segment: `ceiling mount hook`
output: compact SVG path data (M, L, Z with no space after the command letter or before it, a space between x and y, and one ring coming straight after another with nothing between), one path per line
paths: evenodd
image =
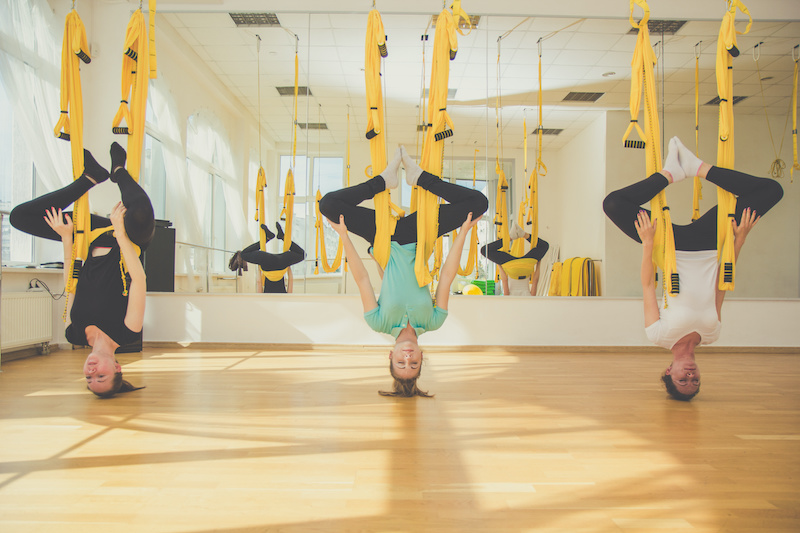
M703 41L698 41L695 45L695 58L698 59L699 59L700 55L700 45L702 42Z
M799 59L800 61L800 45L795 45L792 50L792 58L796 63ZM795 56L795 52L798 52L798 56L796 59Z

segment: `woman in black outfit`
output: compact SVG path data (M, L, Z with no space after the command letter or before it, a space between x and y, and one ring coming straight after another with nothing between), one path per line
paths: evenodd
M84 174L66 187L15 207L10 216L11 225L25 233L63 243L65 264L65 281L69 279L69 267L72 255L73 227L71 213L63 211L95 185L109 178L119 186L122 199L113 209L109 219L91 214L91 229L113 227L90 243L89 256L81 267L74 296L68 302L66 337L71 344L92 346L92 351L87 357L84 368L88 388L99 397L108 398L119 392L134 390L131 384L123 379L121 367L114 357L116 349L137 340L142 329L145 305L146 279L135 245L144 251L152 239L155 226L152 204L146 193L125 169L126 152L117 142L111 145L112 174L98 164L88 150L84 150ZM127 269L127 275L123 278L121 271L121 258Z
M288 251L276 254L271 253L260 250L260 242L257 241L244 249L235 253L229 263L229 270L234 271L246 270L246 263L257 264L263 272L287 270L288 288L284 278L273 282L259 273L263 285L263 293L291 293L293 288L293 279L292 272L289 267L302 261L305 257L305 252L300 246L292 242ZM267 243L276 236L263 224L261 228L265 233ZM284 233L280 224L276 222L277 238L282 241L284 237Z

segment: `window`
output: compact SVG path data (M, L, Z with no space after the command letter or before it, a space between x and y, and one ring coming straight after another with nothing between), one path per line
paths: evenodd
M0 123L10 126L0 129L0 209L9 213L16 205L34 198L35 168L27 146L22 140L14 109L6 94L2 83L0 83ZM2 263L7 264L31 264L35 262L33 237L11 227L7 216L5 214L2 227Z
M142 186L146 191L152 202L156 219L166 219L166 171L163 145L158 139L151 135L146 133L144 140L144 172L141 178Z

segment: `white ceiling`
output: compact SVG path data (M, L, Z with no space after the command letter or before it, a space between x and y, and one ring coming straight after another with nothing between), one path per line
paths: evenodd
M585 19L562 17L486 16L466 2L462 5L472 15L482 15L478 29L458 38L458 55L451 65L449 88L456 89L455 97L448 102L448 111L455 123L454 145L488 146L493 155L495 142L495 106L498 89L501 96L504 149L523 147L523 117L527 117L528 134L537 126L538 57L537 40L547 37L542 43L543 127L565 129L559 136L545 136L545 148L558 149L605 110L627 110L630 92L631 60L637 36L629 35L628 2L623 2L617 18ZM291 142L293 97L280 97L274 87L294 85L295 43L300 63L300 85L310 86L313 97L300 97L298 122L326 122L328 131L309 133L309 143L344 144L347 134L347 113L349 108L352 140L362 139L366 126L364 72L364 44L369 4L361 12L330 14L277 12L282 28L236 27L227 12L208 12L209 3L195 4L202 13L191 13L192 3L180 2L181 13L160 11L161 21L171 25L241 103L257 117L259 109L257 60L260 56L261 120L264 130L276 143ZM749 34L738 37L742 55L735 60L735 95L749 97L735 106L736 114L763 114L766 106L774 132L780 131L790 111L793 67L792 48L800 42L800 8L789 14L795 21L755 22ZM391 5L392 12L382 14L389 54L383 66L388 144L414 142L423 73L423 47L420 39L435 12L397 13L403 6ZM660 55L657 71L659 98L666 112L694 113L694 70L696 42L700 55L700 104L717 96L714 67L719 20L689 21L673 36L650 35ZM596 103L566 103L561 100L570 91L603 92ZM429 78L434 29L430 27L425 56L425 78ZM743 31L747 18L739 13L737 28ZM754 61L753 49L761 41L759 62ZM498 37L513 29L500 43L500 63L498 68ZM707 105L701 112L715 114L717 109ZM258 55L256 34L262 38ZM305 142L304 132L298 131L301 143ZM438 2L426 2L439 9Z

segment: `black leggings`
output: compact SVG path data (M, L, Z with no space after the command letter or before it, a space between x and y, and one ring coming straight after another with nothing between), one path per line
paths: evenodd
M539 238L536 246L531 248L523 257L516 257L507 252L498 251L502 244L502 239L497 240L484 246L480 250L482 255L498 265L502 265L507 262L517 259L526 258L531 258L540 261L548 251L549 247L549 243ZM530 242L530 236L527 240Z
M10 214L10 224L17 229L34 236L60 242L61 238L47 223L44 217L47 210L54 208L63 210L72 204L93 187L94 183L85 174L63 188L16 206ZM145 250L152 239L155 227L153 207L146 193L124 168L117 170L114 177L117 182L126 211L124 222L127 235L132 242ZM112 226L109 218L91 214L91 229ZM102 246L111 246L115 241L111 238L100 237L96 242ZM63 212L71 217L72 212Z
M338 224L340 215L344 215L346 225L349 231L360 236L373 245L376 231L375 210L364 207L359 207L360 203L371 198L385 190L385 182L381 176L377 176L363 183L326 194L320 201L320 212L327 218ZM450 203L439 206L438 236L459 228L472 212L473 220L484 214L488 208L488 199L478 191L447 182L427 172L423 172L418 180L417 185ZM417 213L412 213L398 221L392 240L402 245L417 242Z
M759 178L733 170L712 166L708 173L706 180L737 196L735 217L738 224L741 220L743 210L749 207L759 216L763 215L783 197L783 190L780 184L770 178ZM642 205L648 202L669 184L668 179L658 172L641 181L611 193L604 199L603 209L612 222L626 234L637 242L641 242L634 224ZM717 206L715 206L698 219L687 225L673 225L676 250L689 251L711 250L717 248Z
M249 263L259 265L263 271L276 271L285 269L302 261L305 257L305 252L300 246L292 242L289 250L285 252L277 254L268 253L260 250L260 243L256 242L243 249L240 256ZM264 293L286 293L286 287L283 279L276 281L272 281L266 278L263 278Z

